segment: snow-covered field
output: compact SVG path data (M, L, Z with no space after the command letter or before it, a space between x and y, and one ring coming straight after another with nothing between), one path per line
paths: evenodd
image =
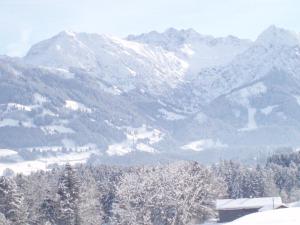
M10 149L0 149L0 158L3 157L11 156L19 154L15 151Z
M232 222L227 224L228 225L299 225L300 223L300 208L289 208L287 209L282 209L266 211L252 214L243 217Z
M137 128L127 127L119 128L121 129L125 129L126 131L126 140L120 143L116 143L108 146L106 153L111 156L114 155L122 156L135 150L146 152L154 153L157 151L156 150L152 145L157 143L161 141L164 137L164 133L163 133L159 130L148 127L144 124L142 126Z
M299 225L300 223L300 207L295 207L295 206L292 208L282 209L265 211L251 214L240 218L232 222L228 223L206 223L201 225Z
M8 163L0 163L0 174L2 174L3 173L5 169L11 169L16 173L21 173L27 175L31 173L32 172L39 170L47 170L49 165L53 164L62 165L68 163L72 165L81 163L85 163L90 156L93 152L82 152L78 153L75 152L73 153L62 155L59 157L55 157L41 158L36 160L28 161L23 161Z
M182 149L187 150L198 151L202 151L206 149L213 148L224 148L228 147L226 145L221 143L219 140L207 139L202 139L197 141L191 142L181 147Z
M72 147L72 143L69 143L68 149L71 151L66 153L62 152L62 146L43 146L35 148L27 148L27 151L31 153L34 151L55 153L58 155L40 157L34 160L24 160L19 156L17 151L9 149L0 149L0 159L10 157L14 160L4 161L0 162L0 176L6 169L10 169L17 173L21 173L27 175L34 171L41 170L46 170L54 164L57 165L63 165L69 162L71 165L83 163L87 163L86 162L92 154L97 154L97 149L95 145L91 144L83 146L76 147ZM65 140L66 143L71 141L69 140Z

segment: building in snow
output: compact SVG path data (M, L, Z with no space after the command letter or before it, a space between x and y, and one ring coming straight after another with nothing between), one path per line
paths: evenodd
M286 205L282 203L282 201L280 197L268 197L264 198L252 198L230 199L221 199L216 201L216 208L218 212L219 216L219 222L223 223L226 222L230 222L236 219L249 214L257 212L282 208L287 208L287 206Z

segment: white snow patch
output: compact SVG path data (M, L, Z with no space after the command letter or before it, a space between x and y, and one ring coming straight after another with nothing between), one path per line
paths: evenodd
M8 103L7 106L8 110L13 110L28 111L28 112L32 111L32 106L29 106L16 103Z
M35 146L37 147L32 147L26 148L26 151L32 152L36 151L41 152L61 152L62 148L62 146Z
M65 33L65 34L74 38L76 37L76 33L75 33L72 31L68 30L64 30L63 33Z
M262 81L257 83L251 86L246 87L232 94L231 93L230 99L244 106L248 106L250 103L249 98L259 96L267 92L267 88Z
M195 54L195 51L193 51L191 45L189 44L184 44L182 48L180 50L181 52L190 57Z
M23 127L30 128L37 127L33 124L32 120L26 120L20 121L22 120L17 120L9 118L5 118L5 119L0 120L0 127Z
M47 125L49 126L45 126L41 127L42 131L47 135L61 134L66 133L76 133L70 128L66 127L62 125Z
M159 99L156 101L163 106L166 107L167 106L164 102Z
M260 110L263 114L267 115L271 114L274 108L278 107L278 105L274 105L272 106L268 106Z
M66 100L65 103L65 107L73 111L78 111L82 112L91 113L92 111L91 109L85 106L81 103L71 100Z
M166 120L174 121L177 120L182 120L186 118L184 115L179 114L172 112L168 111L165 109L162 108L158 110Z
M48 115L51 116L55 117L59 117L59 115L55 113L48 109L43 108L42 111L41 115L44 116Z
M111 86L113 87L108 87L104 89L105 91L111 94L116 95L121 95L122 93L122 91L116 86Z
M86 162L92 154L96 154L100 152L99 151L94 143L90 143L82 146L77 146L67 149L70 151L66 154L61 151L66 147L62 146L45 146L26 148L25 150L30 152L34 151L45 152L56 152L56 156L50 157L45 157L37 159L33 161L23 161L4 163L0 163L0 176L6 168L12 169L16 173L21 173L27 175L34 171L41 170L47 170L49 165L53 164L62 165L68 163L72 164L72 165L80 163L86 163ZM6 149L0 149L0 156L8 156L18 154L14 150Z
M240 218L230 223L227 224L230 225L297 225L299 224L299 220L300 208L290 208L286 209L280 209L261 212L251 214Z
M256 108L248 107L248 122L246 126L246 127L239 129L239 131L250 131L254 130L258 128L255 118L256 112L258 110L254 109Z
M96 153L96 151L89 151L87 152L72 152L67 154L63 154L56 157L51 157L38 159L33 161L25 161L10 163L0 163L0 174L2 174L4 170L8 168L13 170L16 173L21 173L27 175L31 173L32 172L39 170L48 170L47 166L51 165L52 164L62 165L68 163L72 165L86 162L92 153Z
M267 92L267 88L264 84L263 82L259 82L255 84L246 88L242 89L241 92L240 91L242 97L246 98L256 96L258 96Z
M20 125L18 120L6 118L1 120L0 121L0 127L19 127Z
M119 156L125 155L133 151L133 150L132 146L128 145L128 143L126 142L122 142L124 143L114 144L110 145L107 150L106 153L110 156L116 155Z
M126 135L128 140L133 140L133 139L137 141L140 140L147 140L149 144L153 144L158 142L161 141L164 135L160 130L156 129L148 128L145 124L138 128L133 128L127 127L127 133Z
M47 98L38 93L34 93L33 98L33 102L38 105L41 105L47 102Z
M75 146L77 145L70 146L72 145L66 146L38 146L34 147L26 148L26 150L31 152L35 151L44 152L61 152L66 148L72 152L88 152L92 150L96 150L97 148L96 144L90 143L82 146ZM71 141L72 143L72 140L68 139L63 139L63 140L66 145L66 141L67 141L69 145Z
M300 105L300 96L298 95L294 95L294 97L299 105Z
M136 76L138 74L136 72L128 67L127 68L127 69L132 76Z
M70 100L66 100L65 103L65 107L72 110L76 111L79 110L79 103L78 103L75 101Z
M122 130L122 127L118 126L114 124L110 121L108 120L104 120L105 123L109 126L114 128L118 130Z
M16 155L19 154L15 151L10 149L0 149L0 157L4 157Z
M36 127L35 124L34 125L31 119L28 120L24 121L20 121L20 125L27 128L32 128Z
M146 144L142 143L138 143L136 147L137 149L144 152L153 153L157 152L157 150L150 146Z
M202 139L197 141L191 142L181 147L181 148L185 150L202 151L206 149L213 148L224 148L228 146L224 144L223 144L218 140L214 141L213 139Z
M155 144L163 139L164 135L161 131L147 127L145 124L140 127L136 128L128 127L124 127L126 136L126 140L120 143L116 143L108 146L106 153L111 156L114 155L121 156L129 153L135 151L141 151L155 153L156 151L151 145Z
M256 112L257 112L256 108L251 107L250 100L250 98L257 97L267 92L267 88L262 81L257 83L251 86L246 87L230 95L230 99L235 102L247 108L248 114L248 121L245 127L238 130L241 131L249 131L254 130L258 128L255 118Z
M39 66L40 69L53 74L56 75L60 76L61 78L68 79L73 79L74 77L74 73L72 73L68 70L63 68L56 68L45 66Z

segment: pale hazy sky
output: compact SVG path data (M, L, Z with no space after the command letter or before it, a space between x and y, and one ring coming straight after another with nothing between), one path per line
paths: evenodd
M68 30L101 33L107 33L119 36L126 36L129 34L136 34L153 30L162 31L169 27L182 28L193 28L203 34L211 34L215 36L225 36L230 34L245 38L255 39L260 32L272 24L297 31L300 31L300 0L0 0L0 54L6 54L14 56L20 56L26 53L26 52L31 45L39 41L50 37L63 30Z

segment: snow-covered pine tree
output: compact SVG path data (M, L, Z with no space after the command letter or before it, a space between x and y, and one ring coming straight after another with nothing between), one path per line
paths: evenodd
M27 213L26 208L23 201L23 196L22 194L18 192L16 183L11 179L7 177L2 176L1 178L0 176L0 213L1 213L5 216L6 220L13 224L14 225L26 225L27 223Z
M217 167L215 172L217 176L221 178L225 181L227 188L228 197L231 198L239 198L243 197L243 167L238 163L234 162L230 160L231 161L222 161Z
M57 221L57 203L52 199L50 195L47 195L40 205L39 214L39 223L42 225L55 225Z
M79 193L80 187L78 179L75 171L71 166L70 164L66 164L66 165L61 176L60 176L58 185L58 189L57 193L59 197L58 202L58 224L61 225L80 225L81 221L79 217L79 199L80 195Z
M266 197L279 196L279 191L274 181L274 174L272 170L268 168L264 168L258 165L256 169L256 170L259 175L259 176L263 183L262 185L263 189L262 188L261 196Z
M81 225L100 225L104 223L103 219L104 215L103 208L100 202L101 195L100 194L97 187L97 184L90 170L85 169L83 172L81 180L82 180L82 184L80 188L80 193L79 210L79 216L81 219Z

